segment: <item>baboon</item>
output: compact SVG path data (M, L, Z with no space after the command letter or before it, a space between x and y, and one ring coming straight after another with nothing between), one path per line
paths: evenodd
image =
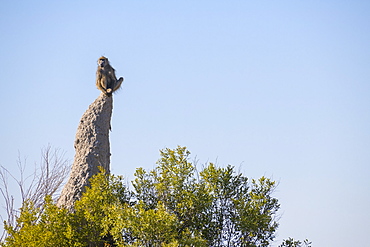
M124 79L121 77L117 80L115 73L115 71L111 65L106 57L103 56L98 59L98 66L96 74L96 85L98 89L108 96L111 96L113 92L120 88L121 85Z

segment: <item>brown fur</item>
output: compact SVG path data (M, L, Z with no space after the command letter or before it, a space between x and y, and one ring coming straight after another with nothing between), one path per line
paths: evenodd
M117 80L115 73L115 71L111 65L106 57L103 56L98 59L98 66L96 74L96 85L98 89L108 96L111 96L113 92L120 88L121 85L123 81L123 78L121 77Z

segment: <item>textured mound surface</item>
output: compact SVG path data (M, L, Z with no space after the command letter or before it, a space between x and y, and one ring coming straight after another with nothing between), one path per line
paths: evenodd
M110 151L109 136L110 126L113 104L113 97L107 97L102 93L89 107L83 115L80 121L75 138L75 155L69 179L63 189L60 197L57 203L58 206L63 206L69 209L73 209L74 202L80 198L85 186L89 184L89 178L99 172L98 166L102 166L108 174L110 171Z

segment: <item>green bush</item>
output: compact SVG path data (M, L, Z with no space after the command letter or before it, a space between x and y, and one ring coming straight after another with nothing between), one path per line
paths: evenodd
M139 167L136 171L132 190L125 186L122 177L107 174L103 171L90 180L91 185L75 205L74 212L69 212L63 208L58 208L52 201L50 197L46 197L42 207L36 208L30 200L23 204L16 226L5 225L7 236L1 246L38 246L154 246L267 246L273 241L278 224L275 217L279 206L278 200L272 196L276 183L264 177L257 180L249 180L231 166L220 168L209 162L199 173L189 159L190 152L184 147L179 147L175 150L167 149L161 151L161 156L155 169L147 171Z

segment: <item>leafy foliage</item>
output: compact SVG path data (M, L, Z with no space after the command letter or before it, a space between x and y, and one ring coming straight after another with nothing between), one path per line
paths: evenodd
M167 149L161 151L161 156L155 169L147 171L139 167L136 171L132 192L124 185L122 177L107 174L103 171L91 179L91 185L75 205L74 212L69 212L63 208L58 208L52 201L51 197L47 196L42 207L35 207L32 201L27 201L22 207L20 216L17 220L17 228L4 223L8 236L1 246L155 246L268 246L273 240L278 224L275 218L279 205L277 199L272 197L276 182L264 177L250 181L240 173L236 173L232 165L221 169L210 163L199 172L189 160L190 152L184 147L179 147L175 150ZM299 246L285 242L283 246Z
M23 205L20 216L17 220L17 226L13 228L5 223L5 228L9 235L6 239L4 243L1 244L4 246L31 246L29 247L38 246L59 246L72 246L70 240L73 239L70 222L69 223L70 216L65 209L58 208L52 201L51 196L46 196L44 205L40 208L35 207L32 201L26 201Z
M311 247L311 242L307 239L302 242L301 241L292 239L293 238L289 238L285 240L284 239L281 245L278 246L281 247Z

